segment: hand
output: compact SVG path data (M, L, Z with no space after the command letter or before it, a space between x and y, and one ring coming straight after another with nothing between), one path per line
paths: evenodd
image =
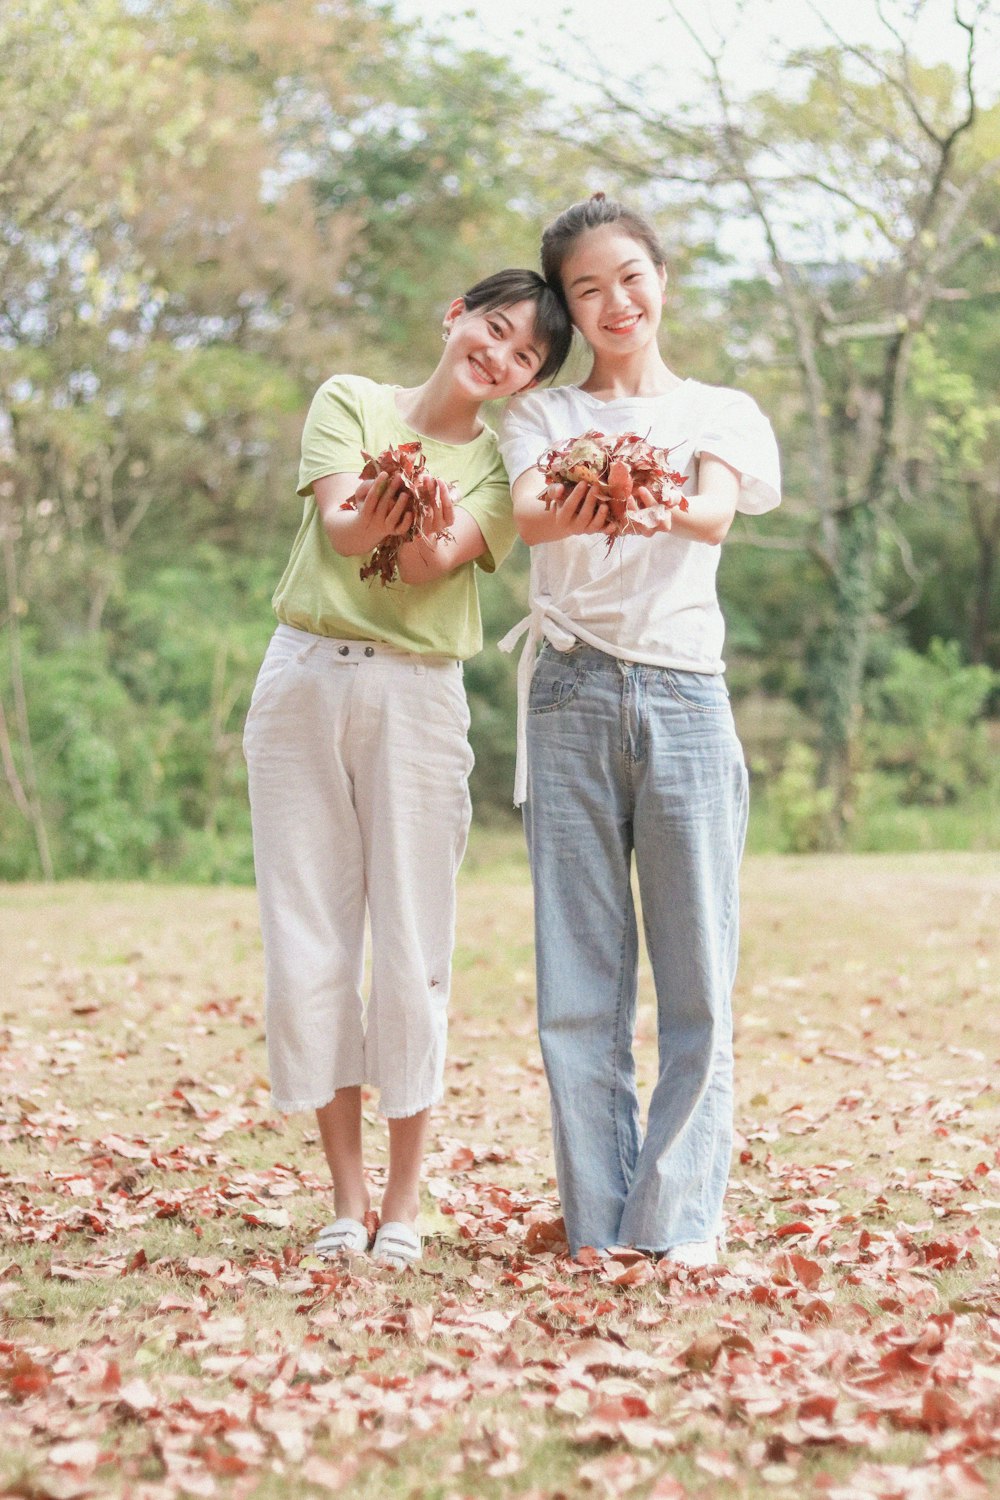
M374 479L361 480L352 496L337 509L324 511L324 522L334 548L345 555L359 555L369 553L389 536L405 535L413 524L413 511L409 494L403 491L403 479L398 475L391 477L381 471Z
M545 492L550 513L555 519L558 537L607 532L611 517L611 512L606 498L597 487L582 481L571 488L565 485L550 484Z
M668 532L672 529L673 513L683 496L679 490L672 491L660 502L647 487L638 487L627 505L624 530L630 534L649 535L661 532Z
M431 542L449 534L455 518L455 509L458 499L458 487L423 473L418 482L418 493L425 506L430 507L425 512L421 522L421 536Z

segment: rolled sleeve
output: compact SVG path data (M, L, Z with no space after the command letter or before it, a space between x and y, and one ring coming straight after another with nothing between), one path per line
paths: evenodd
M737 510L748 514L761 514L780 505L780 460L777 442L770 423L752 398L743 393L733 392L731 398L723 403L711 414L695 446L695 453L717 457L737 471L741 479Z
M516 537L510 488L504 478L483 482L462 500L462 507L475 521L481 530L487 549L475 560L485 572L494 572L510 553Z
M498 437L501 456L511 484L529 469L537 467L542 456L554 444L548 426L546 407L531 395L509 401L500 425Z

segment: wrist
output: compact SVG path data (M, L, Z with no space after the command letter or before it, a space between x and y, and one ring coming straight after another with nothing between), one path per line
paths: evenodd
M364 534L365 529L358 511L340 508L324 516L324 528L331 545L338 554L345 557L360 556L370 551L377 544L377 540L369 540Z

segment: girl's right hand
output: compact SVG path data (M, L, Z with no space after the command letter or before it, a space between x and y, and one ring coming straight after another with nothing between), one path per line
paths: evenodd
M363 555L369 553L388 537L405 534L412 524L413 514L408 495L401 494L402 480L399 475L391 477L381 471L375 478L358 481L352 494L336 502L324 500L321 507L325 529L334 549L343 556ZM315 489L319 501L323 481L317 481Z
M561 485L549 485L546 494L549 504L549 513L555 523L554 537L601 533L606 531L612 515L606 499L596 487L582 481L572 487Z

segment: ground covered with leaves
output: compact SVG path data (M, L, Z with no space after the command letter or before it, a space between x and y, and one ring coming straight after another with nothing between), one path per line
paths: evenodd
M847 1500L960 1500L1000 1491L1000 964L1000 869L988 855L755 859L744 866L745 943L737 1005L738 1137L724 1266L689 1272L629 1254L570 1262L561 1236L547 1136L547 1102L534 1034L529 887L517 836L481 835L464 868L449 1070L425 1181L426 1259L419 1271L382 1272L360 1257L324 1264L309 1249L332 1210L313 1121L277 1119L268 1106L261 1024L261 956L252 891L131 886L9 887L0 892L0 1142L0 1485L5 1496L406 1497L410 1500L630 1495L642 1500L769 1495ZM637 1037L647 1091L656 1029L646 971ZM370 1100L370 1156L384 1162L384 1134Z

